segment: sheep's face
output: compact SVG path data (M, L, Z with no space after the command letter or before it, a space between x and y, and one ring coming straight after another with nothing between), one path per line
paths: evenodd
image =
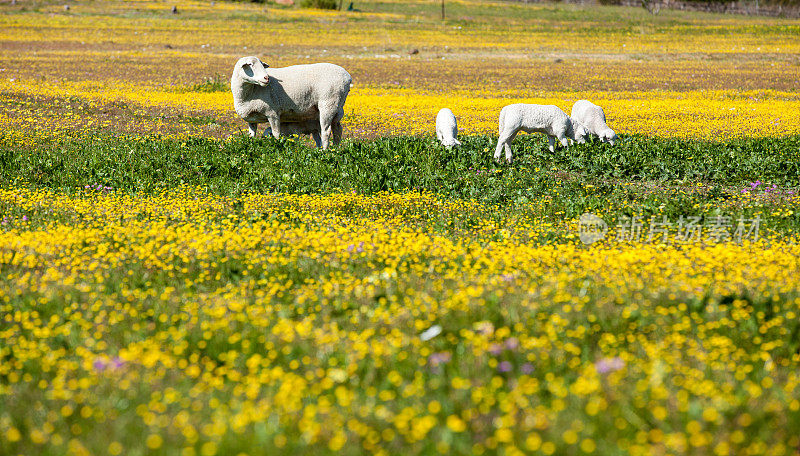
M601 140L608 143L613 146L618 140L618 138L616 134L613 130L610 129L606 131L601 135Z
M446 147L453 147L460 146L461 144L457 139L453 138L450 138L442 140L442 145Z
M587 138L589 134L586 128L579 123L575 122L573 126L574 141L579 144L583 144L587 142Z
M246 82L264 87L268 85L269 81L269 77L266 70L268 66L255 56L241 58L237 63L234 71L238 73L241 79Z

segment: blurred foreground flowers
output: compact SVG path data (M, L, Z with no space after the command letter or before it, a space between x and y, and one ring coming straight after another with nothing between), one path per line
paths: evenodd
M670 246L647 244L536 244L536 225L499 226L478 203L440 200L428 194L248 195L234 200L183 187L152 196L129 196L112 191L88 189L75 195L10 188L0 191L0 205L31 216L0 227L0 432L3 454L34 454L46 448L69 454L258 454L290 451L395 454L465 453L628 454L679 453L792 454L800 442L794 430L800 427L800 362L798 334L800 247L785 242ZM441 232L434 219L466 212L473 214L469 230ZM498 241L490 233L505 228L512 233Z

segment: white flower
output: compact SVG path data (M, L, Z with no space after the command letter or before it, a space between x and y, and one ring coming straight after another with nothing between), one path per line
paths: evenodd
M434 325L422 333L419 336L422 341L427 341L439 335L442 331L442 327L438 325Z

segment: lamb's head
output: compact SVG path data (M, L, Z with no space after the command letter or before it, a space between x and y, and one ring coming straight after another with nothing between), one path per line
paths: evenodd
M600 140L608 143L613 146L618 140L616 133L610 128L603 131L598 135Z
M571 118L572 126L572 135L571 139L573 139L577 144L582 144L586 143L589 136L589 132L582 124L575 120Z
M266 71L267 65L258 58L254 56L248 56L238 60L234 68L233 77L232 79L239 79L244 82L264 87L268 85L269 81L269 77Z
M442 145L446 147L452 147L461 146L461 144L457 139L453 138L442 139Z

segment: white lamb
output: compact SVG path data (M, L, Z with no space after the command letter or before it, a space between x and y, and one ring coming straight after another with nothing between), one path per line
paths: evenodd
M564 147L568 147L568 139L580 143L585 143L586 129L575 123L559 108L553 105L519 104L512 104L504 107L501 111L499 118L499 136L494 158L499 161L504 147L505 149L505 158L510 164L512 157L510 143L519 131L530 133L539 132L548 136L549 148L552 153L555 149L555 142L556 138Z
M452 111L447 108L443 108L438 113L436 119L436 135L438 140L446 147L460 146L461 144L456 138L458 131L456 119Z
M589 135L598 137L602 141L614 145L618 138L615 132L606 125L606 118L603 109L587 100L579 100L574 105L571 112L571 117L585 127Z
M295 135L311 135L317 147L320 147L321 143L320 132L320 124L318 118L312 118L307 120L298 122L281 122L281 127L280 136L287 137ZM264 136L272 135L272 131L270 127L267 127L264 133ZM340 112L336 116L340 119L344 117L344 110L340 108ZM340 121L335 121L334 124L340 125ZM332 124L332 128L336 128L336 126Z
M234 107L237 114L248 123L250 135L256 136L258 124L268 122L273 136L277 139L281 134L281 122L304 124L311 120L319 120L320 143L323 149L327 149L332 134L334 144L338 144L341 139L342 128L340 123L345 102L350 89L352 79L349 73L341 67L333 64L323 63L290 66L283 68L270 68L254 56L240 58L235 65L231 81L231 88L234 100Z

